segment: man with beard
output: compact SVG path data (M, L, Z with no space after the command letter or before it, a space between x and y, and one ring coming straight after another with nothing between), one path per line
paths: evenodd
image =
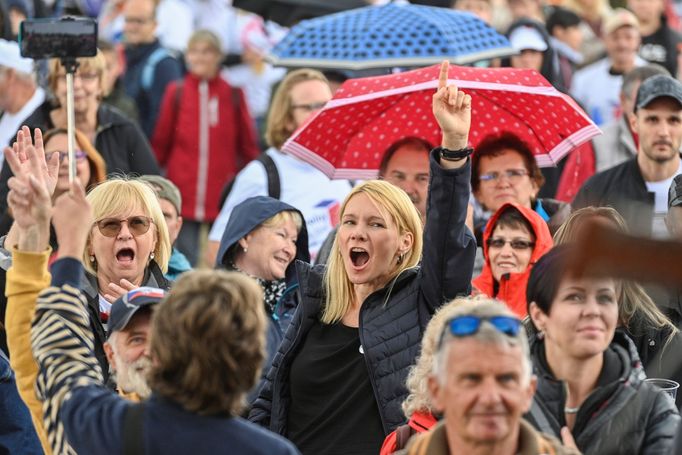
M587 180L576 196L573 205L574 209L590 206L612 206L624 217L633 231L637 234L658 237L667 237L668 233L665 224L665 217L668 210L668 190L675 176L682 173L682 161L680 157L680 146L682 142L682 83L669 76L659 75L647 79L640 85L635 103L634 114L629 118L631 130L638 135L638 151L637 156L615 167L597 174Z
M149 335L152 306L158 304L165 294L162 289L147 287L140 287L127 293L115 301L111 309L109 324L109 337L104 346L111 372L111 377L115 380L117 388L120 394L134 401L147 398L150 394L150 389L147 383L146 376L151 365L149 354Z

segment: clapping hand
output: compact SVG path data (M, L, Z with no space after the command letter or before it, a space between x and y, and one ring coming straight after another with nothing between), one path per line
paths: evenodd
M437 91L433 96L432 107L433 113L442 131L443 137L442 142L442 146L451 150L458 150L467 147L469 133L471 122L471 96L461 91L454 85L448 86L448 81L449 61L444 61L441 66Z

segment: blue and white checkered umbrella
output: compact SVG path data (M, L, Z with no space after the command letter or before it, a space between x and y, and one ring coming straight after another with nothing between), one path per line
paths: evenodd
M390 3L383 6L369 6L300 22L273 48L268 58L275 65L287 67L306 67L357 70L375 68L406 67L421 67L447 60L454 64L463 65L486 59L508 56L516 53L506 38L474 15L449 9L402 3Z

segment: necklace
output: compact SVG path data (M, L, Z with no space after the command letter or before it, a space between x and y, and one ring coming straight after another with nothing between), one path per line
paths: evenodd
M565 407L563 411L567 414L577 414L579 407Z

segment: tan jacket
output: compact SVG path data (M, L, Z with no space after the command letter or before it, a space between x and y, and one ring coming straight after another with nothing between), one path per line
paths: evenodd
M519 441L517 455L580 455L578 451L564 446L556 439L538 432L529 424L522 419L520 425ZM450 455L445 426L445 422L441 421L429 431L413 437L404 451L396 452L396 455Z

